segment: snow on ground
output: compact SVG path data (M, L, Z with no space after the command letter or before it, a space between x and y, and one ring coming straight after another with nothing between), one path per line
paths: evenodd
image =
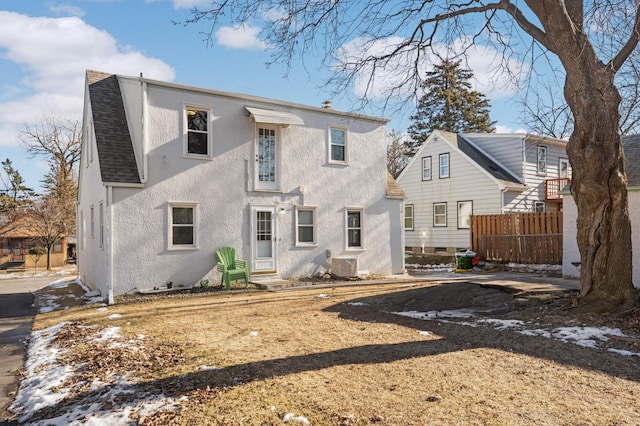
M73 275L77 273L75 268L65 267L61 269L57 270L47 270L41 267L41 272L17 272L5 274L0 274L0 280L19 279L23 279L45 277L52 277ZM29 267L29 271L31 270Z
M391 312L394 314L422 320L433 320L445 323L452 323L460 325L475 327L492 327L497 330L511 330L527 336L537 336L547 338L551 338L589 348L598 348L598 342L610 341L609 336L628 337L617 328L603 327L584 327L580 326L566 327L559 327L548 330L541 325L531 321L509 320L485 318L477 318L473 310L467 309L420 312L415 311ZM640 357L640 353L612 348L607 351L626 356L636 356ZM468 319L465 321L452 320L456 318Z
M140 394L133 398L123 398L136 392L134 385L127 376L111 375L106 383L95 378L90 382L72 380L82 369L83 365L62 365L57 360L69 351L55 343L55 337L67 323L60 323L54 326L32 333L30 340L24 376L17 395L10 409L20 416L19 421L33 426L100 425L125 425L135 423L132 418L134 414L147 416L159 410L177 409L179 405L177 401L160 394ZM111 326L96 332L90 339L118 345L120 337L120 328ZM29 420L33 415L41 410L53 409L67 397L71 397L72 402L61 411L54 412L52 417L45 420ZM142 339L127 340L127 347L137 346L142 348ZM96 397L77 398L79 392L96 396Z

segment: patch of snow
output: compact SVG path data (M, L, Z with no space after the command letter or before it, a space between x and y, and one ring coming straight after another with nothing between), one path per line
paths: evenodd
M102 341L113 340L117 339L121 337L120 331L120 327L114 327L116 326L112 327L109 327L102 330L101 331L94 339L96 341Z
M307 425L311 424L310 423L308 419L302 416L297 416L296 417L294 413L288 413L282 418L283 422L288 422L301 423Z
M195 371L207 371L219 369L218 368L214 366L210 366L202 365L201 366L197 366L195 369Z
M319 294L315 297L320 298L329 298L329 295L327 294Z
M640 357L640 353L628 351L626 350L622 350L611 348L607 350L609 351L620 355L627 356L636 356Z
M364 302L347 302L347 305L354 306L367 306L368 304Z
M420 330L417 332L421 335L433 335L433 333L429 331Z
M251 333L250 331L250 336L254 337L258 336L258 332L256 331L252 331Z
M109 315L108 314L107 319L117 319L122 318L122 314L114 313L114 314Z

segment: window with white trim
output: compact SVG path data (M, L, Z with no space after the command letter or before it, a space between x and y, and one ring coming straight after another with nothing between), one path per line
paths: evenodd
M433 203L433 227L447 227L447 202L443 203Z
M442 178L448 178L450 175L450 165L449 161L450 157L448 152L444 154L440 154L439 157L439 177Z
M457 204L458 226L458 229L470 229L470 218L473 213L473 201L459 201Z
M296 245L302 246L307 245L316 245L317 243L316 230L315 207L308 207L296 206Z
M197 249L197 204L185 202L170 202L168 210L168 250L193 249Z
M407 204L409 205L405 205L404 212L404 226L405 230L413 230L414 228L414 206L411 204Z
M422 160L422 181L431 180L432 176L432 158L433 157L429 156L427 157L423 157Z
M329 138L330 162L337 163L348 163L348 136L346 128L330 127L329 130Z
M184 151L184 156L195 157L211 157L211 127L210 123L211 117L211 109L204 107L185 106L185 128Z
M90 237L93 238L94 236L95 226L95 222L94 207L92 204L90 207Z
M544 201L534 201L534 212L545 212L546 209L545 208L546 206Z
M104 204L100 202L99 207L99 244L100 248L104 248Z
M547 148L544 146L538 146L537 149L537 173L540 175L546 175L547 173Z
M363 222L362 224L363 213L362 209L348 209L346 212L346 227L347 245L347 249L359 249L363 248Z

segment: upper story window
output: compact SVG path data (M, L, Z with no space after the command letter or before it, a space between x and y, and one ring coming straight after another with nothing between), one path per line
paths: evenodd
M329 140L330 162L337 163L348 163L348 138L347 129L344 128L330 127L329 132Z
M211 157L211 128L210 124L211 110L207 108L186 106L185 108L186 136L185 134L184 152L186 156L195 157Z
M315 245L317 241L315 219L315 207L304 207L298 206L296 209L296 245Z
M571 176L570 164L567 158L559 158L559 178L570 178Z
M404 226L405 230L413 230L414 228L414 206L410 204L406 205L405 204L404 215Z
M546 175L547 173L547 148L544 146L538 146L537 149L537 173L540 175Z
M545 202L543 201L534 201L534 212L545 212Z
M449 153L444 153L446 154L440 154L439 157L439 177L442 178L448 178L450 175L450 168Z
M362 223L362 217L363 211L360 209L347 209L347 249L359 249L363 248L363 237L362 232L363 228Z
M433 227L447 227L447 203L433 203Z
M422 181L431 180L432 176L432 158L433 157L429 156L427 157L423 157L422 160Z
M168 214L168 250L194 249L197 248L197 204L193 203L174 202L169 203Z

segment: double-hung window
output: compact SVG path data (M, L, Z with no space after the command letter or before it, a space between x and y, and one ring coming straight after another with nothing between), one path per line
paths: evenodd
M544 146L538 146L537 149L537 173L540 175L546 175L547 173L547 148Z
M211 157L211 128L210 124L211 116L211 109L202 107L185 106L185 117L186 131L184 147L184 152L186 156L193 157Z
M172 250L191 249L197 248L197 204L193 203L175 202L170 202L168 210L168 222L169 226L168 233L168 249Z
M347 249L359 249L363 248L363 226L362 219L363 211L360 209L348 209L346 213L347 237Z
M410 204L406 205L405 204L404 213L404 226L405 230L413 230L414 228L414 206Z
M473 201L460 201L457 203L458 211L458 229L470 229L470 218L473 212Z
M433 157L429 156L427 157L423 157L422 160L422 181L431 180L432 176L432 158Z
M433 203L433 227L447 227L447 202L443 203Z
M448 178L450 175L450 170L449 153L444 153L446 154L440 154L439 157L439 177L442 178Z
M330 162L335 163L348 163L348 136L347 129L336 127L329 127L329 140Z
M304 207L298 206L296 209L296 245L315 245L317 242L315 216L315 207Z

